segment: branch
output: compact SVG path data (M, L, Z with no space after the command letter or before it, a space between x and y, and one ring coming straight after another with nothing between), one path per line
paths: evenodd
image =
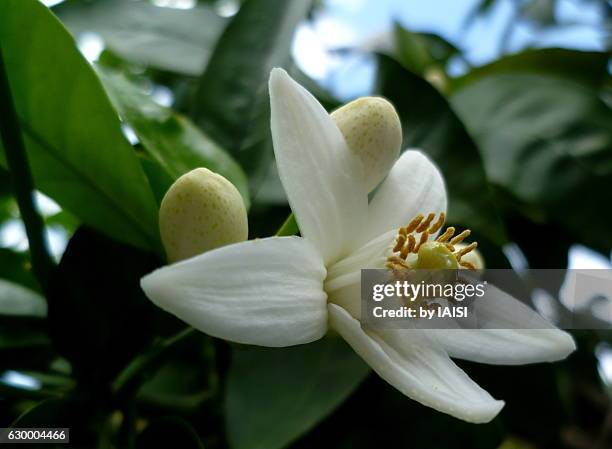
M34 204L34 186L21 131L18 117L11 93L7 72L0 48L0 135L6 156L7 165L13 182L15 195L21 216L24 223L31 255L33 272L44 291L46 291L51 272L55 265L48 252L43 220L39 215Z

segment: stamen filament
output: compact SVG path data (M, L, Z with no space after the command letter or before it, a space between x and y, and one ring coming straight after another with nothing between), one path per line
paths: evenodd
M441 212L439 216L439 219L431 226L429 230L429 234L433 234L437 232L443 225L445 221L445 213Z
M473 250L478 246L477 242L474 242L457 252L455 255L458 261L461 262L461 258L465 255Z
M459 264L462 266L471 270L476 270L476 266L473 264L469 262L465 261L459 261Z
M421 214L418 214L406 227L405 229L407 234L409 234L413 232L419 225L423 219L425 217Z
M420 233L426 231L428 228L435 215L434 213L430 213L424 221L416 228L416 232Z
M443 243L444 243L450 238L454 235L455 229L454 227L449 227L443 234L436 239L436 241Z
M450 240L450 244L454 245L461 242L471 234L471 231L468 229L466 229L458 235L453 238Z
M414 253L418 253L419 250L422 244L423 245L428 239L428 234L427 232L423 232L421 235L420 240L418 244L414 249Z

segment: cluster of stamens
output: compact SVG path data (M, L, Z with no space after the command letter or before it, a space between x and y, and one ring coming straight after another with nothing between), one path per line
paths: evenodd
M392 254L387 260L387 267L391 269L410 269L414 267L409 264L407 260L409 254L418 254L421 246L428 242L431 235L433 235L441 229L445 222L445 213L441 212L437 220L434 222L436 214L430 212L425 218L423 214L419 214L405 226L400 228L397 235L396 242L392 250ZM455 227L448 227L444 232L437 237L434 241L442 244L456 257L458 265L475 271L476 267L473 264L461 259L467 254L474 250L478 246L476 241L460 249L454 247L465 240L472 233L468 228L455 236Z

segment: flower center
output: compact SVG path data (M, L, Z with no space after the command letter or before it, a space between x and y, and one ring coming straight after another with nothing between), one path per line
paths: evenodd
M445 221L445 215L442 211L435 222L436 213L429 213L426 218L422 213L418 215L405 226L399 229L391 255L387 258L386 267L392 270L405 269L456 269L460 267L475 270L475 266L471 263L461 259L477 247L476 241L457 250L454 246L462 242L472 233L468 228L455 236L455 227L449 227L433 241L429 238L441 229Z

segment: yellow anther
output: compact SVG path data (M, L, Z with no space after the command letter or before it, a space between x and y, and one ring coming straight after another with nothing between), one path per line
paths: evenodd
M461 242L471 234L471 231L468 229L466 229L458 235L453 238L450 240L450 244L454 245Z
M403 247L405 240L406 242L406 237L405 235L399 234L397 241L393 249L393 252L401 251L399 250Z
M458 261L461 261L461 258L466 254L470 252L475 249L478 245L477 242L473 242L456 253L455 254L456 257Z
M427 232L423 232L421 235L418 245L414 248L414 252L417 253L422 245L428 240L428 234Z
M388 260L386 266L391 269L410 269L410 266L403 260L396 256L392 256L388 258Z
M418 214L405 228L407 234L409 234L413 232L419 225L423 219L425 217L421 214Z
M454 235L455 229L454 227L450 227L446 229L446 230L443 234L436 239L436 241L444 243Z
M465 261L459 261L459 263L461 266L471 270L476 270L476 266L473 264L469 262Z
M416 240L415 238L412 234L408 236L408 241L406 245L408 253L413 252L416 245Z
M434 213L430 213L424 221L416 228L416 232L420 233L426 231L428 228L435 215Z
M454 237L455 227L448 227L437 239L430 241L430 236L440 230L444 224L446 216L444 212L440 212L436 221L432 223L437 214L429 213L425 219L424 214L419 214L404 227L400 228L392 250L393 255L387 259L387 267L396 271L407 268L467 268L473 270L478 269L483 263L474 261L482 258L473 259L472 255L478 255L477 251L473 252L477 245L476 241L470 244L461 243L471 234L471 230L465 230ZM407 258L410 253L417 254L417 258L413 260ZM468 260L461 260L463 256L472 252ZM421 233L419 237L415 237L417 233Z
M432 234L436 233L443 225L445 221L445 213L441 212L439 216L439 218L430 228L428 232Z

